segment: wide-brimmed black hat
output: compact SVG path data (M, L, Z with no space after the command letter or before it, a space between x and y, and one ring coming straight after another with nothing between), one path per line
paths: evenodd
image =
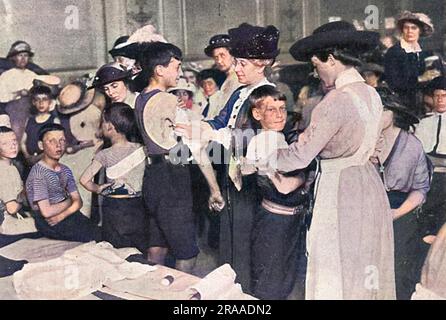
M122 81L128 79L132 76L132 72L124 70L120 65L116 63L108 64L101 67L97 72L94 78L92 86L88 89L95 88L99 88L107 84L117 81Z
M275 27L271 25L266 27L253 26L244 22L238 28L230 29L229 33L231 44L231 49L230 51L231 55L237 58L254 59L275 59L280 53L278 46L280 35L280 31Z
M117 39L114 44L112 49L109 52L112 57L121 56L121 48L125 46L126 42L129 40L129 36L127 34L126 36L122 36Z
M113 49L109 51L110 55L114 57L120 56L129 58L135 60L137 59L140 51L140 43L134 42L130 43L128 42L129 38L128 36L124 36L124 37L119 38L116 42Z
M226 48L230 49L230 44L231 40L228 34L220 34L214 36L210 39L209 44L205 49L204 51L207 56L212 57L213 51L214 49L221 48Z
M381 98L382 102L384 108L392 111L399 114L408 120L411 124L418 124L420 121L419 117L411 110L407 106L403 104L400 97L388 87L379 87L376 89Z
M301 61L309 61L314 54L321 50L329 48L347 48L355 52L360 53L372 50L379 45L380 36L378 32L364 31L357 31L354 26L354 25L345 21L338 21L325 24L315 30L312 35L298 41L291 47L290 52L294 59Z

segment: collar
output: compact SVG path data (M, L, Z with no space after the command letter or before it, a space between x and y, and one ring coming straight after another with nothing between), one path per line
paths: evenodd
M436 117L441 116L443 118L445 118L446 116L446 112L442 113L439 113L435 111L433 113L432 111L432 116L436 118Z
M364 78L360 75L358 71L353 67L350 68L340 73L338 77L335 82L335 86L337 90L347 85L354 83L361 82L365 82Z
M400 42L401 48L407 53L417 53L422 52L422 49L418 42L414 45L409 44L409 43L402 38Z
M8 159L4 159L0 158L0 165L9 166L13 166L13 165L12 161Z
M250 95L252 92L253 91L258 88L265 85L269 85L276 86L272 83L265 77L259 83L252 85L247 86L242 89L241 95L246 94Z

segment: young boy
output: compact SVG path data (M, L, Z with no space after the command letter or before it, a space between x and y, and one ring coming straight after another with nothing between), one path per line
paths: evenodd
M39 131L38 138L38 143L39 147L43 152L43 158L32 168L26 183L26 189L29 202L36 214L36 227L45 237L53 239L60 240L79 242L101 241L101 230L80 212L82 205L82 200L80 196L71 170L67 167L59 162L60 158L64 155L66 146L66 141L64 129L60 124L47 124Z
M4 220L9 218L8 215L14 215L18 213L22 206L20 199L23 191L23 184L18 171L12 163L12 159L16 159L18 152L18 145L15 133L8 127L1 126L0 129L0 205L0 234L1 232L1 224L3 224Z
M94 158L91 164L82 176L80 182L88 191L105 196L102 205L103 218L102 223L103 240L109 242L116 248L135 247L145 254L149 248L148 241L148 216L145 211L141 193L144 173L146 164L146 155L143 146L138 143L128 142L134 140L136 131L134 110L128 105L123 103L114 103L105 108L102 118L102 130L104 137L111 141L111 147L100 151ZM100 185L94 183L94 177L102 168L106 168L106 184Z
M137 99L135 109L137 123L148 153L149 163L145 170L143 186L143 197L150 216L149 248L149 261L163 265L168 251L176 258L176 269L186 272L191 272L194 267L196 258L199 253L196 237L195 217L192 208L192 189L189 168L181 164L172 163L170 156L180 145L174 134L174 128L177 121L178 100L176 96L169 94L167 90L177 85L181 69L182 52L178 47L167 43L155 42L146 45L141 56L140 64L143 70L142 75L147 86ZM212 202L223 201L212 167L210 164L205 166L200 166L210 186Z
M52 93L50 88L45 86L37 86L30 89L30 94L32 105L32 115L27 121L25 131L21 143L21 149L27 161L31 166L38 162L42 157L42 150L39 149L38 144L38 136L39 130L47 124L56 123L60 123L55 111L51 112L50 109L52 101Z
M309 169L285 175L268 175L257 170L257 181L262 203L257 210L252 235L252 294L258 298L268 300L285 300L292 291L298 277L298 273L303 273L298 266L304 252L306 225L306 219L308 215L311 200L310 189L312 181ZM250 97L252 116L262 128L260 133L253 138L248 147L246 159L247 163L243 169L243 174L250 174L254 171L249 165L269 158L277 149L288 148L288 143L282 133L285 127L287 118L286 97L275 88L271 86L262 86L254 91Z

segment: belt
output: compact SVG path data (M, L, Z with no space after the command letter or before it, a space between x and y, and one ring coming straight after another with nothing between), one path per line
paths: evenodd
M171 162L169 154L162 154L160 155L152 155L147 157L147 164L150 165L154 165L162 163Z
M300 205L296 207L289 207L280 205L265 199L262 202L262 207L272 213L280 215L294 216L302 213L304 209L304 205Z
M142 197L142 193L140 192L139 192L134 195L109 195L105 196L106 198L117 199L134 199Z
M446 167L435 167L434 169L434 173L446 173Z

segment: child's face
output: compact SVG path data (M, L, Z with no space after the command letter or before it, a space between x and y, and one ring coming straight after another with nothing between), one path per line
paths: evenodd
M58 161L64 155L66 147L66 140L65 135L63 131L51 131L46 133L43 139L43 141L39 142L39 146L43 151L46 156L51 159Z
M0 156L1 158L12 159L16 158L18 153L18 144L16 136L14 132L10 132L6 133L0 133Z
M258 106L252 109L253 115L254 118L261 123L263 129L267 130L280 131L284 129L286 123L287 115L287 111L285 102L277 100L271 97L268 97L261 101Z
M40 94L35 96L32 98L32 103L38 112L39 113L48 113L50 109L51 103L51 98L48 96L44 94Z
M191 97L189 92L185 90L177 90L176 89L175 94L179 99L181 99L186 105L190 99L191 101Z
M218 87L216 83L212 78L209 78L202 81L201 86L202 87L204 92L207 97L211 97L212 96L218 91Z
M102 117L101 127L102 137L110 139L112 136L112 131L113 125L109 122L108 122L103 118Z
M168 66L166 67L162 66L158 66L160 67L159 72L161 72L161 75L164 81L166 88L173 88L177 86L181 73L181 61L178 60L174 58L172 58Z

